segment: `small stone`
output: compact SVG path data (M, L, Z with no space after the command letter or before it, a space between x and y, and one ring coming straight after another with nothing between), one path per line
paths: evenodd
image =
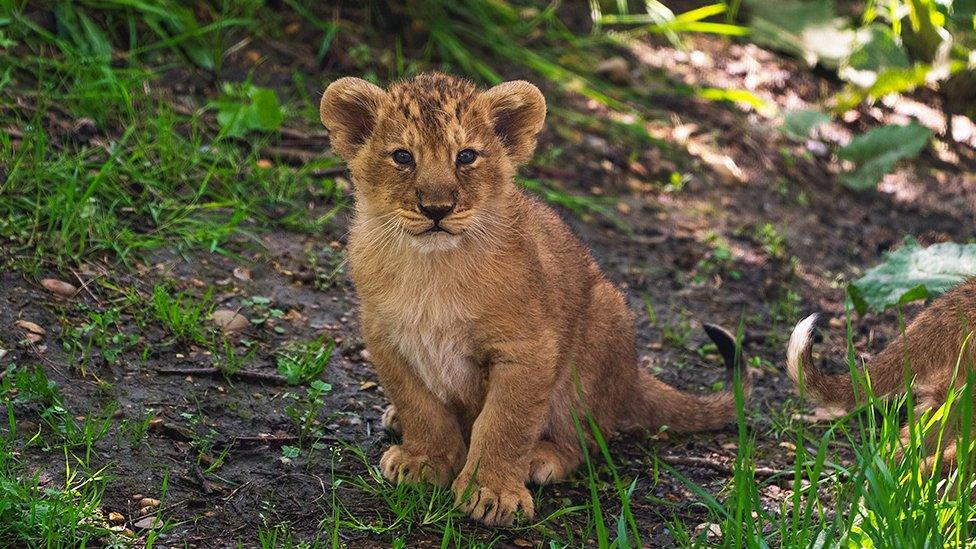
M362 391L367 391L373 389L377 387L377 383L376 383L372 381L366 381L362 383L361 382L360 389Z
M512 543L516 546L521 547L534 547L534 545L531 541L521 538L515 538Z
M145 496L141 494L137 493L137 494L132 495L130 499L134 502L137 502L144 498ZM163 420L159 420L160 422Z
M141 519L137 521L133 524L134 527L145 530L152 529L157 529L163 526L163 522L158 518L154 516L149 516Z
M630 80L630 65L628 61L622 57L618 56L614 56L600 62L596 67L596 73L617 84L627 84Z
M118 524L119 523L123 523L125 520L124 516L120 513L114 511L109 513L108 518L109 522Z
M159 506L160 500L149 497L143 497L139 502L140 507L147 508L154 508Z
M721 537L722 533L721 525L714 523L703 523L698 525L695 529L696 535L699 535L703 532L707 532L706 536L711 539Z
M238 332L246 328L250 325L250 321L244 316L235 311L227 309L217 309L211 315L211 321L225 333L233 333Z
M233 276L239 280L243 281L247 281L251 280L252 276L251 270L247 268L243 267L238 267L233 270Z
M370 352L366 349L362 349L359 354L361 359L366 362L370 362L371 360L371 356ZM0 355L0 358L2 358L2 355Z
M25 320L18 320L13 324L17 327L31 334L42 336L46 334L45 329L33 322Z
M267 159L259 159L256 163L257 167L261 168L262 169L268 169L272 167L273 165L271 161Z
M63 297L73 297L77 291L77 288L71 284L60 280L47 278L41 280L41 285L50 292Z
M0 348L0 359L3 359L8 353L8 351L4 349Z

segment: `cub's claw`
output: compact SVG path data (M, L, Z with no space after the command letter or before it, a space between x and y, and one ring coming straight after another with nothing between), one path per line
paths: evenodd
M455 480L452 490L455 494L455 505L463 512L467 514L472 518L488 525L501 526L511 526L519 510L527 519L532 519L534 515L534 503L531 494L523 483L517 483L511 486L502 487L478 486L476 482L469 487L470 477L463 475Z
M380 469L386 479L397 484L404 483L418 483L425 482L446 487L454 476L454 469L450 460L441 456L415 455L409 452L400 445L393 445L385 451L380 461Z

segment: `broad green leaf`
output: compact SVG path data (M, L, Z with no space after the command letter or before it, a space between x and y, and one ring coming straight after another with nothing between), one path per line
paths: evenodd
M827 122L830 121L830 116L817 110L800 109L786 111L784 115L784 122L780 127L783 132L797 139L806 139L814 129Z
M848 19L836 15L833 3L829 0L787 0L772 2L761 0L745 0L753 16L750 22L751 38L758 43L775 48L804 59L810 66L819 64L834 70L851 52L856 34L850 27Z
M907 55L896 39L889 27L878 24L874 24L858 32L857 46L851 54L847 61L848 65L859 70L869 70L877 72L882 69L894 67L903 68L909 67L910 63Z
M877 24L858 30L854 48L850 56L842 62L842 66L838 73L841 78L850 82L861 88L870 88L878 79L881 72L893 69L906 70L911 66L908 57L889 27Z
M253 102L253 128L268 131L272 131L278 129L283 119L283 117L276 92L270 89L264 88L252 88L251 98Z
M841 175L841 181L847 186L855 190L863 190L874 187L884 175L890 172L899 159L915 157L926 145L932 134L931 130L913 121L907 126L889 125L873 129L853 139L849 144L838 151L839 158L857 163L857 168L853 171Z
M283 113L277 95L273 90L251 86L245 89L243 93L237 92L232 88L225 86L226 97L212 104L218 109L217 118L218 122L227 135L237 137L243 136L249 131L273 131L279 128L283 119Z
M976 276L976 244L940 243L923 248L914 239L908 238L903 246L896 251L885 254L882 263L867 271L864 276L851 284L847 290L858 313L863 314L869 309L880 313L894 305L935 297L971 277Z

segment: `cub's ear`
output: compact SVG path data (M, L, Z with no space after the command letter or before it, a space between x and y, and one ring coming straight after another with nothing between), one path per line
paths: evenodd
M380 107L386 99L386 93L380 88L362 79L350 77L345 77L331 83L324 92L320 105L320 115L322 123L329 130L331 146L339 155L348 161L355 157L362 145L368 140L374 129Z
M536 145L536 137L543 125L546 113L546 105L544 97L537 87L527 81L512 81L495 86L480 94L479 99L486 106L495 134L499 137L515 165L524 163L531 159Z

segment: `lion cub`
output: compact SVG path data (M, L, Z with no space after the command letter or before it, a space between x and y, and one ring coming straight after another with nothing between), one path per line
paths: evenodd
M566 478L582 460L573 415L591 414L602 432L642 428L687 431L717 428L734 419L734 396L730 393L702 396L681 393L638 367L632 320L623 296L603 275L585 247L552 210L524 193L514 182L515 168L531 158L547 108L538 88L520 80L480 91L467 81L435 72L394 84L387 91L356 77L333 81L322 97L320 112L335 151L349 162L356 203L348 245L349 270L361 299L361 330L386 393L394 406L403 444L391 446L380 459L381 472L391 481L451 484L462 510L487 524L510 524L519 509L531 518L534 507L526 482L546 483ZM734 344L726 332L711 329L728 363L735 363Z
M905 331L866 364L872 392L877 396L904 394L907 381L916 395L917 418L925 411L940 407L946 402L950 390L967 382L967 374L974 368L974 343L971 339L976 328L976 277L959 285L937 299L911 322ZM795 327L788 344L787 370L800 392L829 407L847 410L862 402L864 395L857 395L850 374L826 374L814 366L812 353L813 333L818 315L811 315ZM959 426L957 421L950 421L942 438L944 446L942 457L947 466L956 460L955 434ZM938 433L934 432L926 436L925 449L929 454L925 465L931 470L939 456L932 455L936 450ZM906 426L902 433L902 441L907 441L908 431Z

